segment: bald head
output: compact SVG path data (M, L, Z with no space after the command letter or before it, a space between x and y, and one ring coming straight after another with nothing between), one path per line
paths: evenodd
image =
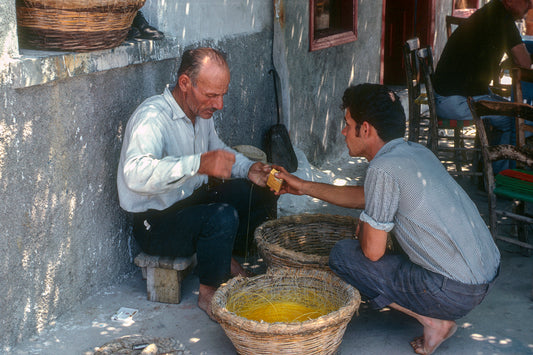
M205 64L210 63L216 64L229 70L229 68L223 53L215 49L206 47L200 47L202 48L191 49L184 52L178 72L178 79L181 75L185 74L189 77L194 85L196 85L200 70Z

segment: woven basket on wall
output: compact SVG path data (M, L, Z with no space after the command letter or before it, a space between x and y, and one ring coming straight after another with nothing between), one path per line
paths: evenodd
M266 274L250 278L235 277L218 289L213 297L212 306L213 314L232 342L239 354L334 354L339 346L347 326L361 302L360 294L357 290L331 273L322 270L305 268L301 269L277 268L268 270ZM240 305L247 306L246 302L253 302L253 297L266 297L271 301L296 302L311 307L322 306L325 300L332 311L320 317L300 322L281 322L271 323L247 319L238 315L239 309L228 310L227 305ZM306 293L317 295L320 297L305 297ZM296 299L291 299L296 295L302 295Z
M137 11L144 5L145 0L17 0L17 12L18 34L22 47L40 49L72 51L86 51L113 48L123 42L127 35Z
M359 220L355 217L323 214L302 214L283 217L265 222L256 229L254 236L260 253L269 267L309 267L329 270L328 261L330 252L337 241L344 239L356 239L356 228Z

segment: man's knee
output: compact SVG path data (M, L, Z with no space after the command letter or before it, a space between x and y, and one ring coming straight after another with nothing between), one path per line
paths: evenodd
M211 212L212 213L210 219L215 224L220 226L220 228L225 228L236 229L239 223L239 219L237 210L229 204L225 203L216 203L218 204L213 204L213 208Z
M332 270L337 274L343 273L343 270L346 268L347 264L351 264L354 262L354 258L359 248L359 241L350 239L346 239L340 241L335 244L330 253L329 260L329 265Z

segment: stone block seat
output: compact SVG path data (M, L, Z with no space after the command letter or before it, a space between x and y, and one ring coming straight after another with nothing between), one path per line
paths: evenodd
M181 299L181 284L183 280L187 275L196 265L196 254L190 257L165 257L150 255L142 252L134 258L134 263L142 269L142 277L146 280L147 286L147 300L165 303L180 303Z

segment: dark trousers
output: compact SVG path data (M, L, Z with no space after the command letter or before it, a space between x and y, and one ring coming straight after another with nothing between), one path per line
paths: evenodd
M358 240L341 240L335 245L330 254L329 264L333 272L345 281L355 287L367 298L374 309L380 309L394 302L418 314L434 318L446 320L455 320L463 317L481 302L494 284L494 280L484 284L474 285L458 282L427 270L411 262L405 253L393 254L386 254L377 261L372 261L364 256Z
M133 234L143 251L149 254L167 256L190 256L196 252L198 264L197 268L201 284L216 286L230 278L230 265L232 253L245 254L253 246L253 233L256 227L268 219L276 218L277 208L277 196L265 188L261 188L244 179L233 179L212 187L204 185L187 198L162 211L153 210L134 214Z

